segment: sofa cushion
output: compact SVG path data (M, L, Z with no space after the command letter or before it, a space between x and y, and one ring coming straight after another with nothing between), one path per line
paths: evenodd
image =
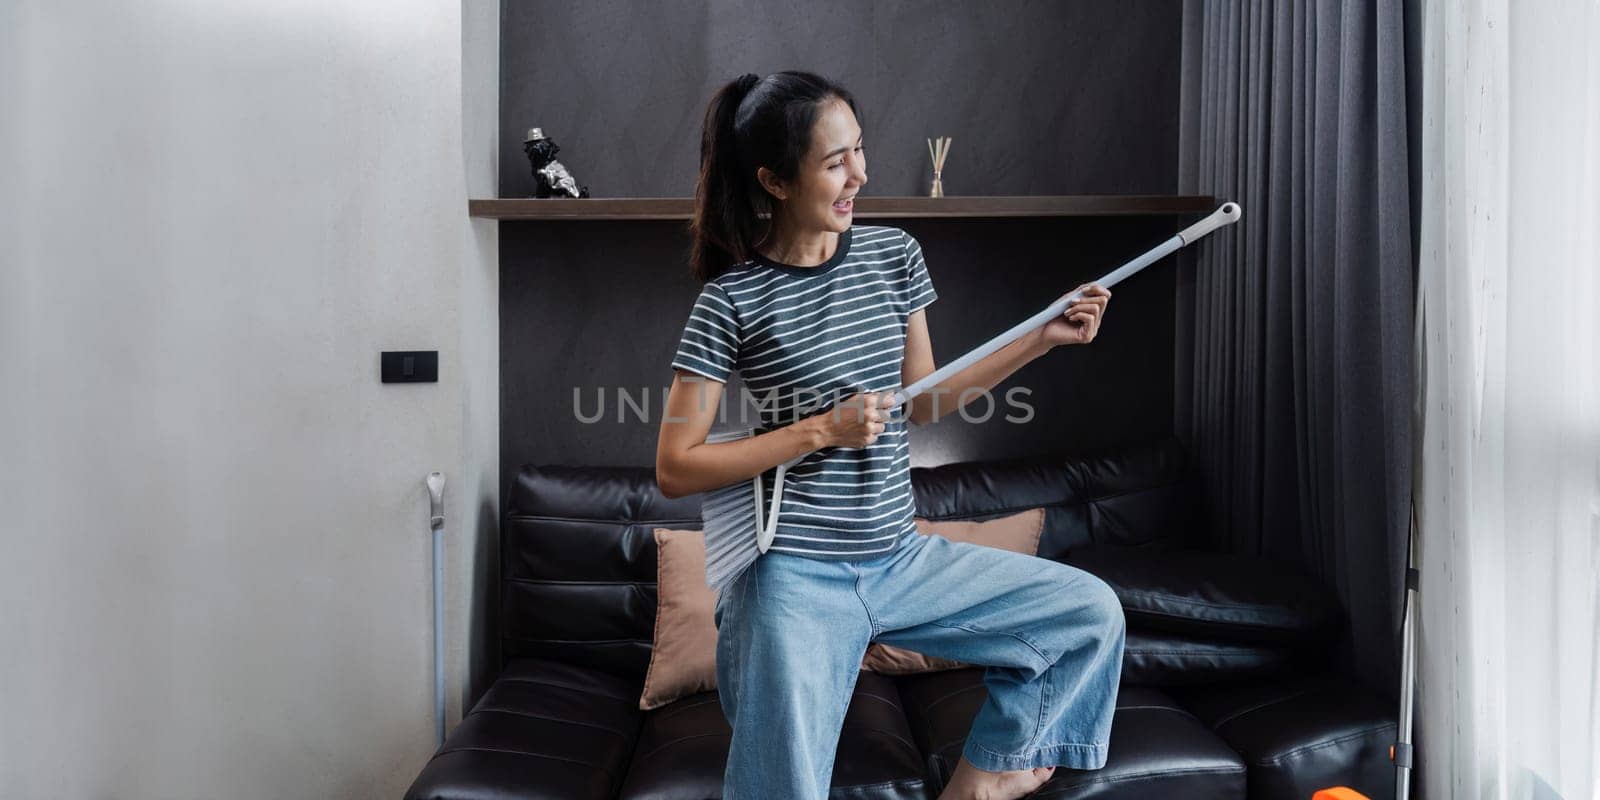
M558 800L614 797L634 748L641 715L637 709L638 685L596 670L539 659L514 660L450 735L417 778L406 795L407 800L472 800L510 797Z
M640 702L640 709L653 710L683 697L716 689L716 657L717 629L715 623L716 593L706 585L704 535L702 531L656 528L654 534L658 549L657 609L651 655Z
M1086 771L1058 768L1052 779L1031 798L1136 798L1159 797L1210 798L1234 800L1245 796L1245 768L1238 755L1194 717L1158 689L1121 686L1118 693L1107 764L1100 770ZM960 758L971 723L987 696L981 669L975 668L899 678L911 728L919 749L929 754L930 772L942 787Z
M654 527L700 527L698 497L667 499L656 488L653 469L640 467L526 466L514 477L501 534L500 640L505 658L550 658L599 669L642 684L650 655L655 616L657 555L653 532Z
M540 465L522 465L510 481L501 533L499 634L505 658L548 658L600 669L643 683L649 663L657 600L655 528L700 529L701 494L666 499L655 484L653 469L645 467ZM1192 495L1181 478L1186 453L1178 439L1170 438L1119 447L1095 454L1042 456L1009 461L974 461L910 470L919 516L937 522L956 520L985 521L1044 506L1046 517L1037 554L1057 559L1070 547L1099 541L1159 549L1179 544L1192 516Z
M961 462L913 469L911 476L919 516L935 520L960 519L988 519L1035 507L1046 508L1046 521L1037 554L1058 560L1069 548L1095 543L1127 545L1159 549L1186 545L1196 507L1193 485L1184 479L1187 452L1179 440L1169 437L1143 443L1122 445L1097 452Z
M720 797L731 732L714 691L693 695L646 713L635 753L619 798L623 800L702 800ZM842 727L830 797L857 800L883 800L932 797L927 790L922 759L913 744L898 693L890 678L863 671L860 675Z
M1071 549L1064 560L1101 578L1117 592L1130 625L1223 641L1250 641L1307 644L1324 642L1332 634L1340 608L1319 582L1274 561L1232 555L1191 551L1159 551L1092 544Z
M1130 628L1126 633L1121 681L1123 685L1165 687L1184 686L1279 674L1294 663L1294 654L1288 647L1254 642L1219 642L1196 637Z
M1249 771L1249 796L1252 800L1305 799L1318 789L1342 785L1376 798L1393 794L1395 769L1387 754L1396 737L1395 709L1361 686L1339 676L1304 676L1275 682L1198 687L1175 694L1180 702L1240 753Z

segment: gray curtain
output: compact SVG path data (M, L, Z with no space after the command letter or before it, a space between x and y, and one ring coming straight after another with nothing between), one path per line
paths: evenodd
M1346 609L1348 625L1340 654L1343 669L1391 696L1397 692L1402 591L1410 507L1414 278L1407 140L1404 10L1399 0L1248 2L1224 0L1185 0L1180 155L1180 191L1237 200L1244 210L1240 224L1204 240L1180 260L1176 429L1191 446L1202 481L1210 530L1217 549L1292 561L1321 579Z

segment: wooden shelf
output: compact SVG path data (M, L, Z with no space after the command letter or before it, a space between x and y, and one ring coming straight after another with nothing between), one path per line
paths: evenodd
M1065 196L949 196L941 198L919 197L865 197L857 199L855 218L945 218L1176 215L1210 213L1218 205L1212 196L1166 195L1069 195ZM469 216L507 220L688 220L692 217L693 198L518 198L510 199L469 199Z

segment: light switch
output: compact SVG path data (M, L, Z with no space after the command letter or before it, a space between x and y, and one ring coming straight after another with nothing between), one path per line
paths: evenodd
M438 355L436 351L382 351L380 365L381 381L385 383L402 382L437 382Z

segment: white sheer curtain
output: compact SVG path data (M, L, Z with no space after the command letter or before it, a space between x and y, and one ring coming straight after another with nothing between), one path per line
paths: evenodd
M1421 264L1418 287L1416 504L1420 577L1419 788L1426 798L1593 798L1600 794L1600 422L1600 86L1600 3L1595 0L1424 0Z

